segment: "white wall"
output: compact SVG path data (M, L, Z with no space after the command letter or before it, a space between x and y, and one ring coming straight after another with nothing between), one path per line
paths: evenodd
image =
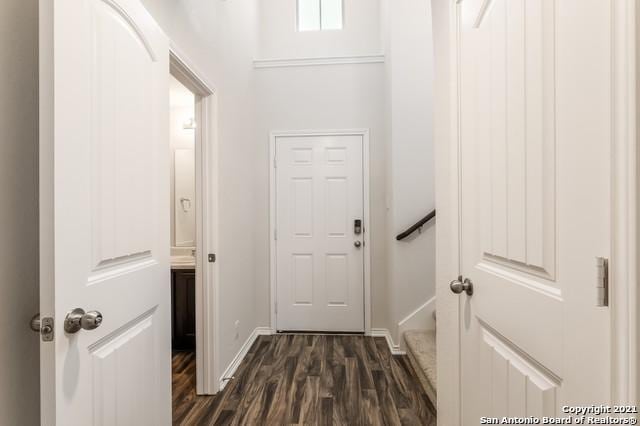
M38 120L37 91L38 79L37 68L38 0L1 0L0 5L0 62L2 70L0 74L0 221L2 228L0 243L0 269L2 280L0 284L0 398L0 423L10 425L39 425L39 339L37 334L30 331L28 324L32 315L38 312L38 293L37 274L38 256L37 225L37 182Z
M217 361L222 372L226 368L247 338L257 325L255 284L258 279L254 267L257 230L254 223L258 205L255 194L255 167L259 163L258 152L260 147L255 139L253 127L253 79L252 60L258 26L256 20L257 1L253 0L232 0L228 1L210 0L142 0L145 5L174 43L201 71L204 77L217 88L219 112L218 151L220 158L219 180L221 185L219 195L220 232L218 257L220 310L218 314L219 322L219 352ZM236 330L235 321L240 321Z
M260 27L259 58L295 58L299 57L386 54L386 64L380 64L261 69L256 71L258 136L264 140L270 130L323 129L359 127L371 128L372 266L372 322L373 328L389 328L396 343L400 341L398 324L435 295L435 224L425 227L423 234L409 242L396 242L394 236L435 208L433 146L433 51L430 2L422 0L393 1L345 0L345 29L341 31L299 33L295 31L296 0L260 0ZM264 247L259 249L256 259L263 264L258 275L268 277L268 225L264 217L263 229ZM264 194L264 209L268 209L268 186L260 176L267 176L269 163L267 159L258 174L262 188L257 194ZM421 327L430 327L431 312L423 313L416 324ZM268 285L258 286L258 299L268 300ZM258 316L266 324L268 320L268 310ZM435 309L435 302L427 308Z
M385 327L388 323L387 285L386 218L385 194L386 170L386 149L383 82L385 77L383 64L350 64L339 65L255 69L256 137L260 144L260 161L256 176L257 195L261 211L268 212L269 204L268 169L270 165L268 140L270 131L297 130L327 130L361 128L370 128L371 224L366 224L371 233L372 275L372 327ZM305 58L321 56L368 55L381 53L378 0L346 0L344 4L345 31L295 32L296 0L260 0L260 27L259 58ZM261 324L269 326L269 224L267 214L257 218L259 244L256 248L257 269L259 280L256 287L258 300L265 301L258 308L258 318Z
M195 96L183 85L173 77L171 77L170 102L170 118L169 129L170 135L171 157L170 161L171 169L170 173L171 181L171 242L172 246L176 246L177 235L178 229L176 225L176 170L175 151L179 149L185 149L192 150L193 154L193 166L195 170L195 131L191 129L184 129L184 122L195 117ZM194 246L195 244L195 236L193 230L195 227L195 204L196 200L192 198L192 207L194 207L189 214L193 227L188 226L189 235L193 235ZM195 195L195 178L193 181L193 188L188 192Z
M403 242L396 242L395 236L412 225L435 208L433 136L433 78L434 74L431 8L429 1L421 0L408 0L402 1L384 0L382 15L384 22L383 37L387 59L386 86L389 120L387 130L390 152L388 194L390 207L389 212L389 279L390 323L389 328L396 343L400 341L398 325L406 317L435 296L435 221L423 227L423 233ZM418 324L422 329L430 326L431 312L420 312ZM435 309L433 304L425 309Z
M385 242L386 228L384 189L386 179L385 160L385 140L383 131L384 113L384 92L380 89L385 74L382 64L348 65L262 69L256 72L257 139L261 141L260 154L262 158L256 172L257 195L260 206L259 211L269 212L269 188L267 179L270 163L268 155L268 139L270 131L293 130L322 130L364 128L370 129L371 224L365 224L371 233L372 272L373 326L380 327L386 324L386 246ZM262 242L256 248L258 276L262 278L257 284L257 298L265 302L258 309L260 324L269 325L269 228L268 215L261 215L256 218L258 227L258 239Z

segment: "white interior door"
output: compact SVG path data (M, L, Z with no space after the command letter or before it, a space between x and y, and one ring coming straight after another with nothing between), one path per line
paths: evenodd
M276 137L276 248L277 330L356 332L364 332L364 230L363 161L363 136L326 136ZM360 233L355 229L355 220L363 221Z
M168 115L168 40L138 0L44 0L40 2L40 112L41 316L55 319L55 340L41 343L42 423L48 425L167 425L171 423L170 344L170 271L169 267L170 229ZM102 313L102 323L91 331L90 315L71 325L84 326L75 332L64 332L67 313L77 308Z
M474 283L474 295L460 294L460 317L462 368L462 424L477 425L481 416L567 416L560 410L563 405L586 405L608 403L610 396L610 362L609 309L596 306L597 258L610 256L610 212L611 76L611 6L609 2L576 0L464 0L458 4L461 200L461 273Z

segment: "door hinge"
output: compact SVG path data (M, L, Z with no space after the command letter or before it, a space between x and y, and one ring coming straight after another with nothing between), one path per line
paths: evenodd
M597 274L597 278L596 287L597 297L596 306L601 307L605 307L609 306L609 283L608 258L598 257L596 259Z
M277 160L274 156L273 161L273 167L276 168L277 168Z
M216 254L212 253L208 254L208 262L211 263L215 263L216 261Z
M51 317L40 318L40 314L37 314L32 317L30 324L31 329L36 332L39 333L43 342L50 342L54 340L54 319Z
M275 228L274 231L274 240L276 240L277 242L278 237L277 228Z
M278 311L278 304L276 300L275 305L275 312L277 315Z

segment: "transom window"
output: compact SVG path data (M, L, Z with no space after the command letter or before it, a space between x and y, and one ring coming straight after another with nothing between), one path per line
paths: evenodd
M312 31L335 30L341 30L343 27L343 0L297 0L298 31Z

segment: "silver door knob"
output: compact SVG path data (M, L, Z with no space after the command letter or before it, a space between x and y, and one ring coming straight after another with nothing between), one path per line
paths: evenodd
M454 294L460 294L465 291L468 296L473 296L473 284L471 280L467 278L463 280L463 276L459 276L458 279L454 280L450 283L450 288Z
M363 244L359 241L356 241L355 240L354 245L356 248L360 248L362 245Z
M76 308L68 313L65 318L64 327L65 332L72 334L77 333L80 329L89 330L93 330L97 328L101 325L103 318L101 313L97 311L86 312L80 308Z

